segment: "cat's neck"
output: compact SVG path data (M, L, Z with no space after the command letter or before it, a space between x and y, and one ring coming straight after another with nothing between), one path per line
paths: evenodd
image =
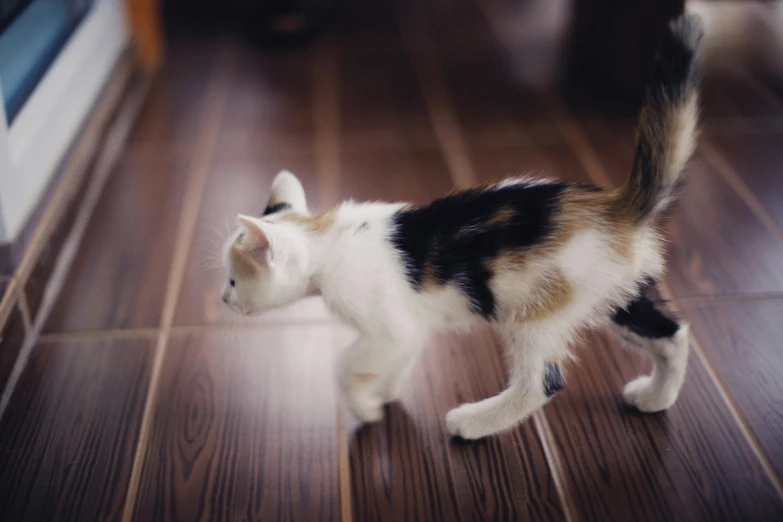
M347 202L323 214L308 217L303 223L307 232L310 267L310 278L308 284L308 295L323 295L325 284L329 287L327 293L332 293L337 289L346 291L350 289L347 279L353 284L361 284L367 271L364 263L371 262L374 252L378 250L379 234L386 237L389 217L406 204L370 203L359 203ZM354 271L347 270L350 266L358 269Z

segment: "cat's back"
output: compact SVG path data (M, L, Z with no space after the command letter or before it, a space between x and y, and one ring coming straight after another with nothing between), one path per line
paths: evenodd
M460 191L438 199L427 205L402 207L391 216L389 241L402 261L408 282L417 291L435 290L447 286L457 287L471 302L475 312L488 318L494 316L496 304L490 288L490 279L507 265L514 264L517 268L536 256L541 258L541 252L555 248L563 233L563 215L576 195L588 199L594 196L597 208L609 200L606 191L597 187L550 181L521 179L504 181L496 185Z

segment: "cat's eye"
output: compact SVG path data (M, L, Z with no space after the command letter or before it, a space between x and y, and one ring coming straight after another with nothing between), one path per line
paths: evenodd
M229 283L232 288L235 287L235 280L230 278Z

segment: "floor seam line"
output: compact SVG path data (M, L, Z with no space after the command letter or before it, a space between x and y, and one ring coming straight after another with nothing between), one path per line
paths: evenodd
M783 499L783 483L774 471L768 458L737 408L727 390L725 385L692 330L689 334L690 343L693 348L698 360L707 373L711 383L721 397L723 403L735 421L735 425L742 435L754 456L779 496ZM602 183L609 179L604 168L584 136L576 121L571 120L567 132L572 135L564 134L566 139L591 178L597 183ZM678 306L678 300L673 297L666 282L663 280L657 283L664 297ZM593 162L589 168L582 159L585 154L596 162Z
M767 230L775 236L779 242L783 243L783 229L778 225L776 221L749 187L742 180L730 164L718 151L708 138L703 136L699 147L708 164L717 171L720 176L724 180L751 211L755 217L759 219Z
M117 328L90 330L49 332L39 335L38 342L54 342L106 337L127 338L140 337L148 337L157 335L164 327ZM232 330L252 332L282 327L299 326L311 326L316 327L340 324L338 320L328 317L317 319L284 319L255 324L231 325ZM223 323L213 324L170 326L170 333L176 335L217 331L224 329L230 325Z
M562 460L547 417L543 408L536 411L533 415L534 427L546 459L548 468L551 474L554 485L564 512L566 522L577 522L577 517L572 502L569 488L563 472Z
M236 62L236 52L225 51L214 66L210 80L210 88L207 92L200 122L204 127L191 158L191 171L195 171L185 192L168 280L164 301L161 326L157 339L152 367L140 425L134 449L134 455L121 518L122 522L130 522L134 514L143 464L146 457L147 448L162 369L175 312L185 273L187 258L195 233L198 215L203 199L212 158L218 137L220 122L227 103L228 93Z
M533 416L535 430L542 447L547 463L547 467L551 475L567 522L575 522L578 518L577 511L574 506L570 490L562 466L562 456L553 434L546 414L542 408L535 412ZM496 19L497 13L496 9L483 0L475 0L475 3L488 23L497 43L504 48L507 37L502 31ZM560 125L564 123L569 124L570 120L556 123L557 132L562 135ZM600 165L596 157L591 159L595 167ZM568 117L567 113L563 111L561 116Z
M312 55L313 105L313 115L314 135L313 144L317 174L321 191L321 204L328 206L336 205L339 201L341 176L340 122L339 73L339 53L335 44L327 43L314 50Z
M329 41L316 48L311 55L313 94L312 101L314 133L313 144L316 170L320 189L320 204L329 207L339 203L341 178L341 159L340 100L339 49L334 42ZM353 522L353 500L351 486L350 466L348 454L348 444L341 398L337 395L335 403L335 413L337 425L337 468L340 509L339 515L341 522ZM334 322L326 318L321 324L329 324Z
M725 384L714 367L696 335L691 329L689 333L691 347L704 368L711 382L718 392L730 413L743 437L775 489L780 498L783 498L783 483L775 471L768 457L761 447L757 439L741 414L734 400L729 393ZM671 295L668 285L664 280L658 284L661 293L665 296Z
M464 189L477 185L477 180L473 166L468 154L464 136L452 101L447 89L442 66L437 49L427 36L412 29L412 22L401 14L398 7L395 11L399 32L418 83L439 148L445 159L453 186Z
M0 419L1 419L37 342L68 276L94 211L120 157L134 123L138 116L151 84L149 76L140 79L136 88L127 87L127 99L118 101L117 116L104 132L106 136L97 143L101 148L96 150L93 165L94 172L84 188L85 194L80 206L76 211L76 216L55 260L54 266L46 283L38 310L29 331L25 331L25 339L0 397ZM19 289L23 291L18 278L14 277L9 284L19 284Z

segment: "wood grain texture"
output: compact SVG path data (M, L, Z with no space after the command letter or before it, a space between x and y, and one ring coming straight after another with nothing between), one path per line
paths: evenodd
M511 61L505 62L500 54L496 50L483 53L449 54L442 56L444 76L454 103L456 114L467 142L472 142L475 134L479 135L500 128L519 133L529 133L531 129L537 134L545 135L554 133L553 115L535 88L513 79L515 71L509 70L520 64Z
M726 160L737 175L761 203L766 211L774 218L779 227L783 230L783 185L780 180L783 175L783 133L773 133L769 134L730 136L715 137L712 142L722 158Z
M691 330L700 343L753 434L779 477L783 476L783 366L783 352L780 341L783 336L783 325L780 320L783 315L783 299L751 302L717 304L707 307L691 307L686 304L680 305L691 323Z
M223 119L215 155L222 158L234 158L255 155L290 153L306 154L312 152L313 126L313 103L312 99L313 71L313 52L309 50L282 53L243 48L231 86Z
M436 143L426 106L418 85L416 76L407 56L403 52L354 49L348 51L341 48L340 63L340 122L341 140L346 152L377 150L400 148L414 149L422 147L433 148Z
M18 305L14 305L12 310L5 323L0 336L0 392L5 389L6 384L12 372L25 338L25 332L24 321ZM10 288L6 281L1 281L0 287L4 293L8 287L12 292L16 291L15 284Z
M447 193L452 187L447 168L440 152L436 150L410 150L402 148L395 151L381 151L369 153L344 153L341 159L341 196L346 199L353 198L360 201L411 201L423 204Z
M731 58L727 61L725 53L718 54L711 60L724 63L706 67L702 84L701 102L705 126L708 130L713 120L725 118L744 118L761 117L774 115L783 116L783 104L777 104L757 92L748 82Z
M168 147L181 147L190 151L196 142L196 137L200 126L199 118L202 101L206 93L210 75L221 47L221 43L215 40L178 40L171 43L167 50L164 64L155 78L149 94L129 140L130 147L159 146L163 150Z
M783 287L783 265L779 261L783 256L783 245L771 234L731 187L702 159L698 151L688 168L687 184L674 208L666 231L670 239L667 281L675 297L778 291ZM612 181L618 186L629 176L633 155L632 123L627 121L607 122L591 121L582 124L587 138Z
M689 373L678 402L665 413L650 415L640 414L624 405L619 393L626 381L649 370L649 364L636 354L626 351L596 335L587 337L590 352L582 354L580 366L573 366L567 370L568 387L545 408L558 447L562 454L567 485L580 520L773 520L783 514L783 504L712 385L699 362L692 356L689 365Z
M134 449L152 360L150 341L97 339L78 343L39 344L35 349L0 424L0 511L5 521L119 521L130 474Z
M529 142L521 141L522 145L514 146L506 146L502 144L472 144L469 149L475 172L481 182L495 182L507 177L520 176L541 177L560 181L586 183L591 182L579 160L569 147L560 139L552 139L546 138L544 143Z
M668 229L671 240L668 282L674 296L730 294L781 290L783 286L783 246L716 171L697 155L691 165L688 184L682 194Z
M426 202L447 192L452 186L445 162L438 148L426 105L413 68L404 52L397 50L372 50L341 47L340 64L340 183L339 192L341 199Z
M138 521L186 521L282 520L295 521L336 520L339 512L337 465L336 408L332 371L335 341L339 335L332 326L283 327L250 333L230 333L172 337L166 356L134 516Z
M48 332L111 328L154 327L159 325L164 291L169 271L175 234L187 178L187 164L182 162L124 160L116 167L90 220L78 253L44 330Z
M42 249L40 254L30 275L24 286L24 291L32 322L36 318L44 297L45 290L57 262L58 257L71 231L75 221L84 201L90 181L95 173L95 168L97 161L93 160L90 165L86 167L88 171L79 185L77 190L65 212L56 222L51 233L50 238Z
M477 442L463 443L452 441L445 430L445 413L462 402L472 402L499 393L505 380L501 356L493 336L485 331L463 338L442 336L429 348L405 389L401 402L387 407L385 419L381 423L355 428L349 441L349 452L355 520L419 520L436 521L515 520L563 520L564 514L542 448L531 421L505 434Z
M232 159L216 159L210 172L203 202L196 225L194 240L188 259L184 282L175 314L174 326L227 323L236 320L236 315L227 308L220 296L227 277L222 264L221 254L224 240L234 228L238 214L260 215L268 202L273 177L282 169L288 169L297 174L304 185L311 207L317 211L323 209L320 203L312 157L299 155L275 157L245 154ZM318 320L327 317L320 301L309 299L283 310L272 311L246 322L270 322L289 319L300 320Z

